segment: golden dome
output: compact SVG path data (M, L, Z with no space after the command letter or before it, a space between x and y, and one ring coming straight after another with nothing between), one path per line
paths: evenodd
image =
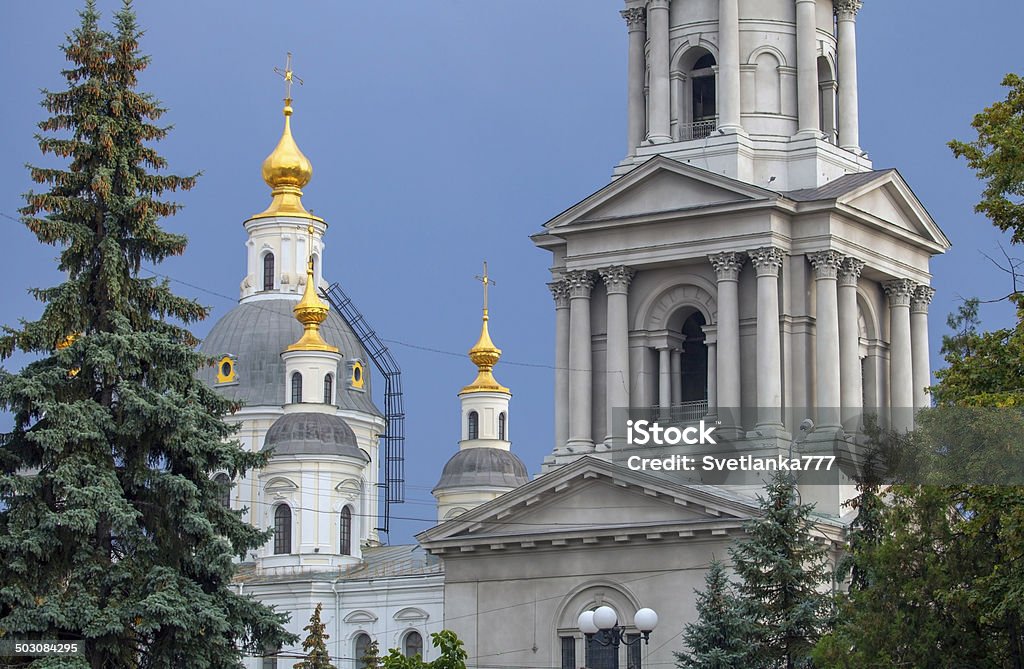
M298 341L287 348L288 352L297 350L339 352L339 348L329 345L323 338L319 331L319 327L327 317L328 307L321 299L317 293L314 274L312 256L307 263L306 281L303 296L293 309L296 319L303 325L304 331L302 336ZM309 226L308 231L312 239L313 227Z
M316 218L305 209L301 201L302 189L310 182L313 171L311 163L298 147L291 133L290 118L293 112L290 98L286 98L283 111L285 119L284 130L276 147L264 161L262 167L263 179L272 190L273 200L266 210L252 218L288 215Z
M477 343L469 350L469 358L478 368L478 374L473 383L463 388L459 393L490 392L510 393L510 390L497 382L492 373L493 368L499 360L501 355L501 350L495 346L490 337L488 327L488 309L484 308L481 334Z

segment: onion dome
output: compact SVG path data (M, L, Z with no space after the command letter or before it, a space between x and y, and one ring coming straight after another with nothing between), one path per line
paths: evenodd
M294 317L303 325L304 331L302 337L296 342L288 347L287 351L326 351L336 353L340 350L336 347L329 345L323 338L319 331L320 325L326 320L328 312L328 305L317 295L316 282L314 275L312 256L307 263L306 279L304 292L300 301L293 309ZM312 237L313 227L309 226L309 233Z
M301 201L302 189L310 182L313 171L311 163L298 147L292 135L290 124L290 118L293 112L290 98L286 98L283 111L285 120L283 133L276 147L264 161L262 167L263 179L272 190L273 200L266 210L252 218L276 216L300 216L308 218L315 218L304 207Z

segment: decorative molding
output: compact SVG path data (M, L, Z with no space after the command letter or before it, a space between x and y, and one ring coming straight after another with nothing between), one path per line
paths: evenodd
M844 258L840 266L838 275L839 285L856 287L862 271L865 266L864 262L858 259L849 256Z
M935 294L935 289L924 285L917 285L911 297L911 311L917 313L927 313L930 304Z
M785 255L782 249L771 246L768 247L763 247L753 250L748 253L751 263L755 270L758 277L765 276L778 277Z
M635 275L635 271L631 268L620 265L598 269L598 271L606 287L608 294L626 294L631 281Z
M630 8L620 11L620 15L626 22L629 30L636 30L645 27L646 23L646 10L641 7L636 7L634 8Z
M908 279L898 279L887 281L882 284L884 290L889 300L891 306L909 306L917 285L917 284Z
M860 0L834 0L834 11L837 17L845 19L847 18L854 19L864 4Z
M569 292L567 284L564 280L556 280L547 284L554 300L556 309L563 309L569 307Z
M591 291L595 281L595 276L592 271L584 270L575 270L566 273L564 279L569 295L570 299L590 299Z
M728 281L738 281L740 272L746 260L746 254L739 252L727 252L707 256L714 269L719 282Z
M837 279L840 266L844 259L844 256L838 252L832 250L811 253L807 256L815 271L815 280L833 280Z
M429 618L429 614L422 609L415 607L406 607L395 613L393 617L395 621L405 621L426 620Z

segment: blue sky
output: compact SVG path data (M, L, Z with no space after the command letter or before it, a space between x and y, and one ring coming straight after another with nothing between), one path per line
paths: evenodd
M548 259L527 237L554 215L606 184L625 147L626 32L618 0L395 0L384 2L182 0L138 3L139 21L147 31L141 48L153 58L142 85L161 99L176 130L159 147L177 173L204 172L197 189L178 198L187 208L164 225L191 238L188 251L158 269L178 280L175 289L212 307L212 317L194 329L200 336L234 304L245 267L243 221L269 202L259 165L280 136L282 83L272 72L290 50L305 85L295 91L294 135L316 170L303 202L329 222L324 273L344 286L403 367L407 413L408 503L398 509L392 540L404 540L430 525L435 513L429 491L458 442L458 390L474 376L465 354L478 335L480 288L473 278L486 258L497 285L492 292L492 336L506 354L495 376L514 391L510 429L515 449L534 474L552 442L553 306L546 286ZM996 254L1002 235L972 211L982 187L944 145L951 137L970 139L972 114L1005 95L998 84L1006 71L1021 71L1024 2L980 0L969 7L926 0L867 0L858 20L862 143L878 168L897 167L953 242L954 249L933 262L935 298L930 316L934 368L947 315L963 296L998 297L1010 291L1009 279L981 255ZM0 324L37 316L40 308L25 291L57 282L53 249L40 246L14 217L30 184L24 163L41 161L32 136L42 115L40 88L61 88L62 40L77 23L78 2L40 0L30 3L5 2L0 10L0 59L5 65L5 103L0 109L0 215L6 285L0 305ZM982 311L992 328L1010 322L1010 310L998 304ZM98 0L106 20L120 3ZM16 369L24 360L17 357L4 365Z

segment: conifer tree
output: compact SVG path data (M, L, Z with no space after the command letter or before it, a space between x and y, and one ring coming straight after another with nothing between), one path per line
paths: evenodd
M714 559L705 578L705 590L697 593L696 606L698 621L684 625L683 642L687 650L675 653L677 667L684 669L742 669L749 666L748 662L752 659L751 646L751 633L753 628L742 603L736 596L723 564Z
M309 623L304 629L308 634L302 645L302 649L306 656L302 661L293 665L293 669L336 669L330 661L330 656L327 649L326 641L330 636L325 632L326 627L321 621L322 603L318 603L310 619Z
M768 483L766 496L759 498L762 514L746 526L748 538L730 550L733 568L739 578L737 593L753 626L752 638L758 658L752 666L762 669L794 669L811 666L811 651L829 622L831 605L829 588L830 580L826 547L815 542L811 517L813 506L798 503L795 481L780 473Z
M197 178L166 173L167 162L151 145L167 136L169 129L157 123L165 111L151 95L137 90L137 78L150 60L139 52L139 31L130 0L116 13L113 32L101 29L95 4L89 0L63 49L68 61L65 90L44 92L42 105L49 116L39 124L41 153L67 163L65 167L30 167L30 178L47 190L27 193L22 220L42 243L57 246L64 283L33 291L44 306L40 319L5 329L0 341L0 356L7 358L17 349L36 358L18 373L0 372L0 408L13 414L13 427L0 441L0 626L7 638L75 640L84 643L85 657L62 666L202 669L240 666L240 653L295 641L282 627L285 617L232 589L233 559L265 543L269 535L242 522L240 512L222 508L214 472L225 472L234 479L265 461L229 439L233 430L222 419L234 406L197 380L196 371L206 363L186 326L206 316L206 308L173 293L167 283L140 276L141 266L184 253L186 238L163 230L158 221L177 212L179 205L163 196L192 188Z
M356 658L361 662L359 666L363 669L381 669L382 666L379 654L379 646L377 640L372 640L361 658Z

